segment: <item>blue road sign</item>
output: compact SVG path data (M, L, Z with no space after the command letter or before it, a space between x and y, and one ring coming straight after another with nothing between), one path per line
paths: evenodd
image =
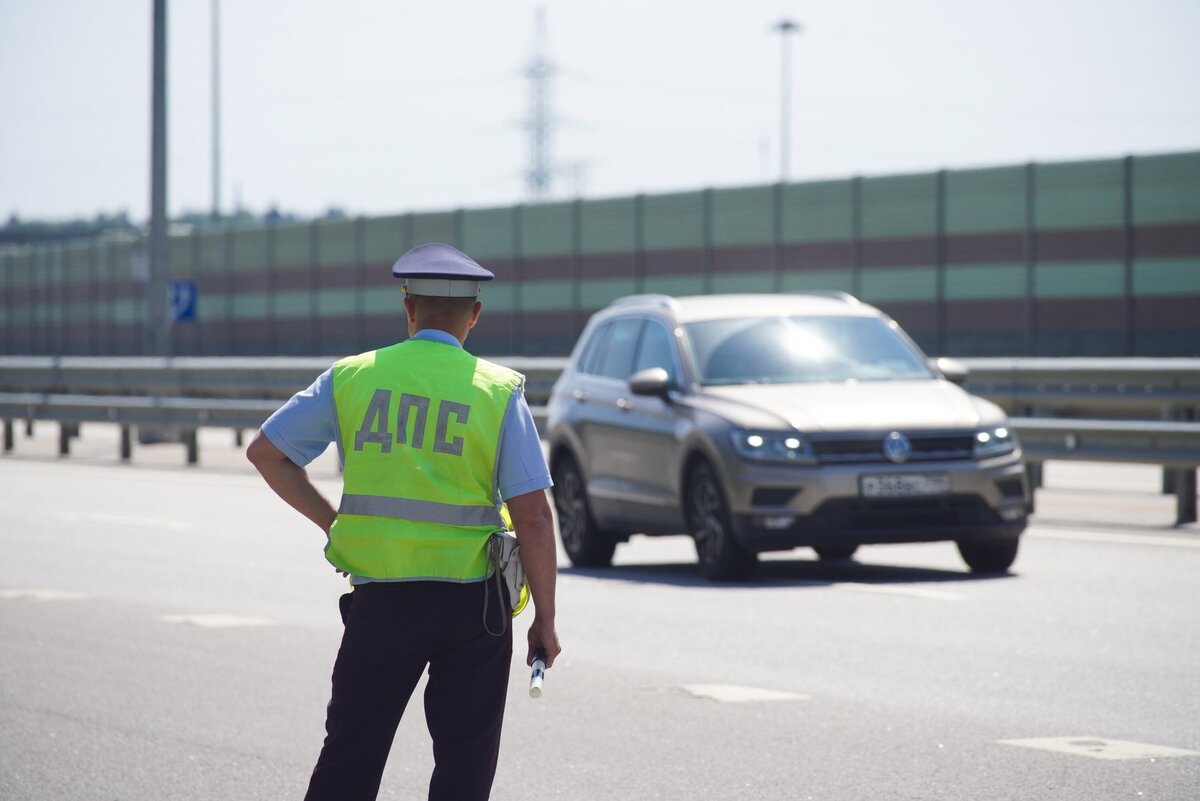
M185 280L176 280L171 282L170 289L170 301L171 317L173 322L188 322L195 320L197 297L197 287L195 281Z

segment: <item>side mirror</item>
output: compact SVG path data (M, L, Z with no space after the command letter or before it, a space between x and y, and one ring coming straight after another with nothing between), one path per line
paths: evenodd
M946 380L959 386L964 386L969 375L969 370L966 365L956 359L944 357L935 358L930 360L930 365L934 370L942 375Z
M628 382L629 388L635 395L654 396L667 400L670 387L670 379L666 369L659 367L652 367L640 371L629 377Z

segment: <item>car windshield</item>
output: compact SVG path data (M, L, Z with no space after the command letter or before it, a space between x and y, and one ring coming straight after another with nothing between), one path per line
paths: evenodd
M684 326L696 372L704 385L829 382L854 380L869 381L927 379L933 376L920 353L882 319L873 317L840 317L834 316L786 317L780 316L714 320L691 323Z

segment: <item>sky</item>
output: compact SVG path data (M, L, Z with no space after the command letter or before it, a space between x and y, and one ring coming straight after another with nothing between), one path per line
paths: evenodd
M736 0L543 0L445 0L435 3L367 0L225 0L220 3L220 208L320 214L331 208L368 215L526 203L531 85L525 73L534 56L536 11L544 9L551 80L553 199L603 197L765 183L781 177L781 38L771 27L785 17L804 27L789 39L791 99L789 181L1200 149L1200 0ZM149 213L152 0L0 0L0 219L62 219L123 211L139 222ZM212 0L168 0L168 194L171 215L212 208Z

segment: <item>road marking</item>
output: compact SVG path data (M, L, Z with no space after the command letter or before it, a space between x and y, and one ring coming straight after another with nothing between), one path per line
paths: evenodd
M1149 534L1127 534L1086 530L1055 529L1039 526L1028 531L1026 536L1074 541L1116 544L1148 545L1185 548L1200 548L1200 537L1183 535L1179 536L1165 536Z
M87 598L85 594L76 592L47 589L1 589L0 594L0 599L7 600L31 600L46 601L69 600L81 600Z
M738 703L768 701L785 701L808 700L808 696L788 692L735 685L709 684L682 685L679 689L695 697L708 699L723 703Z
M833 589L869 593L911 597L931 600L952 601L963 600L966 596L960 593L922 588L903 586L846 582L841 582L830 585Z
M1148 759L1175 757L1200 756L1200 752L1162 746L1090 736L1079 736L1002 740L997 742L1003 744L1107 760Z
M160 616L161 620L170 623L190 624L206 628L224 628L268 626L274 622L268 619L216 613L203 614L167 615Z
M57 519L67 522L96 523L126 527L147 528L160 530L181 531L193 529L193 524L188 522L170 519L96 513L58 512Z

